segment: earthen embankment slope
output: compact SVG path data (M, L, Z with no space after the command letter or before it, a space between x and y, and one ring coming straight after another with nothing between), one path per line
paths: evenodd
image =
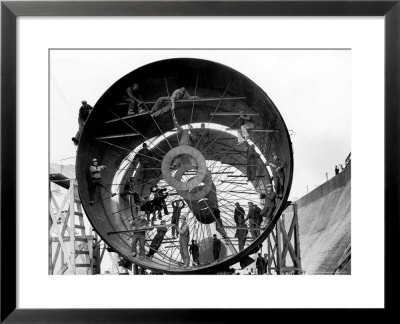
M349 162L344 171L312 191L297 201L298 211L299 229L302 270L307 274L333 274L340 264L343 256L351 247L351 165ZM285 212L286 228L289 228L291 219L292 209L290 205ZM350 274L350 267L349 264L340 272L343 274Z

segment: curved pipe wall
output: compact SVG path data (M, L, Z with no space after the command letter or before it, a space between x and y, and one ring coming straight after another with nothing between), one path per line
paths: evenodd
M139 83L141 96L145 100L155 100L159 97L166 96L165 78L169 76L168 83L169 93L184 85L190 94L194 94L197 79L196 95L202 97L221 97L222 95L232 97L246 97L246 99L228 103L208 102L196 103L192 111L192 103L185 103L178 105L175 111L180 124L213 122L228 127L235 127L238 116L210 116L214 112L237 112L256 113L260 115L254 118L257 129L276 129L275 133L263 133L259 136L251 136L252 140L268 160L272 158L270 153L275 150L287 164L284 196L277 210L275 220L279 217L290 192L293 170L293 155L290 137L282 117L276 107L263 90L241 73L221 64L204 60L183 58L155 62L144 66L126 75L111 86L97 102L84 128L77 152L76 171L82 203L92 225L105 241L123 256L132 261L129 245L124 235L108 235L107 232L124 229L128 227L115 212L119 207L118 202L108 198L105 192L101 192L101 201L89 206L88 184L90 180L88 172L92 157L97 157L101 164L107 165L108 169L103 175L103 180L110 184L123 159L146 139L161 136L174 128L171 114L166 113L156 118L157 126L149 115L140 117L140 122L135 117L132 126L125 122L118 122L106 124L107 120L126 115L128 106L118 105L123 99L126 88L134 83ZM122 138L117 141L108 140L100 141L95 137L134 132L135 130L144 136ZM219 268L235 263L251 251L245 250L232 258L219 264ZM260 244L272 229L272 223L253 244ZM190 269L185 271L194 273L216 271L215 267L204 269ZM157 268L157 265L145 264L147 268ZM160 269L166 272L174 272L167 269Z

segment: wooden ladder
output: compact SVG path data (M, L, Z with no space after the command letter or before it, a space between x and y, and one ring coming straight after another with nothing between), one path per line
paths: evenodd
M76 180L66 178L64 182L70 183L62 187L69 190L64 195L61 205L58 203L50 189L49 210L49 274L67 275L86 274L92 274L98 270L99 264L94 261L94 253L99 260L98 251L98 246L94 252L94 241L98 239L91 234L91 225L89 228L89 235L86 235L84 216L82 206L78 192L78 186ZM60 222L61 228L57 227ZM57 244L54 249L53 243Z
M93 258L93 252L89 248L88 239L86 235L85 226L83 219L82 205L79 200L75 200L76 208L74 212L74 216L77 216L79 221L79 225L74 224L75 238L75 268L86 268L86 274L92 274L92 270L93 266L92 262ZM75 235L76 231L78 231L78 235Z

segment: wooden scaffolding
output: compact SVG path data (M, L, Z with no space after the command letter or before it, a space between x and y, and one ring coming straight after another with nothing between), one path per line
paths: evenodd
M289 219L285 219L285 214L283 214L276 224L273 230L267 239L267 254L268 258L267 273L271 275L273 269L278 275L293 274L297 275L302 274L301 262L300 245L298 220L297 205L293 202L288 205L293 207L293 215L291 221ZM288 232L286 229L286 224L290 224Z
M49 185L49 268L48 270L49 274L64 275L87 275L99 273L100 255L99 241L96 233L92 234L92 230L91 225L87 236L85 226L83 209L79 198L76 180L66 178L61 176L51 175L50 182L60 186L67 190L62 199L61 205L58 202Z

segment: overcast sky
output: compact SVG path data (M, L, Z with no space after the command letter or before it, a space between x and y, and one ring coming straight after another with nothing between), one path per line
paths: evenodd
M74 164L76 149L71 140L78 128L77 118L81 100L85 99L93 106L105 91L120 78L141 66L158 60L179 57L189 57L207 59L224 64L244 74L264 90L275 104L283 117L288 129L293 131L292 139L294 154L294 175L290 199L299 198L306 194L308 185L310 191L325 181L325 171L331 178L334 174L334 165L344 164L344 160L351 151L351 52L347 50L272 50L198 51L176 50L172 51L152 50L52 50L50 56L50 162L62 164Z

